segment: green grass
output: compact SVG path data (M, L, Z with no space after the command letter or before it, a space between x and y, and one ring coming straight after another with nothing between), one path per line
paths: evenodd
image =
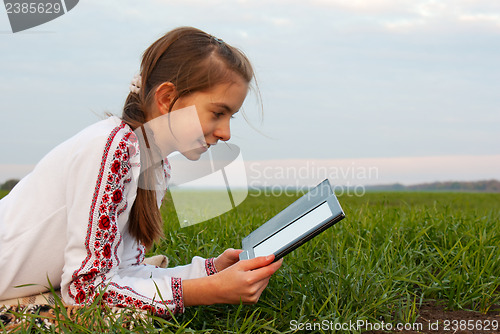
M163 332L220 332L231 333L290 332L290 321L318 323L322 321L345 323L365 319L371 322L413 322L418 315L418 309L423 301L436 300L451 309L470 309L484 313L500 303L500 194L436 193L384 193L366 193L363 197L340 197L347 218L308 243L286 256L283 266L273 277L257 305L218 305L188 308L184 314L169 322L157 318L156 325ZM165 218L165 240L153 248L148 255L165 254L170 258L170 266L188 263L195 254L206 257L216 256L228 247L239 248L242 238L296 199L288 196L268 197L262 196L250 196L236 209L210 221L180 229L175 213L167 201L162 211ZM86 314L94 314L92 325L82 326L63 320L64 331L95 332L105 331L127 333L119 321L105 321L106 314L91 307ZM153 330L153 323L137 323L130 332Z
M4 190L0 190L0 199L6 196L9 192L10 191Z

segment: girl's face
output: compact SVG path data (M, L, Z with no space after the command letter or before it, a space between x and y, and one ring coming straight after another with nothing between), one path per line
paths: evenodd
M180 98L175 103L172 111L195 105L204 138L195 138L198 145L193 149L183 151L182 148L177 148L187 158L191 160L197 160L211 145L215 145L219 140L224 141L229 140L231 136L230 129L230 121L234 114L238 112L242 105L246 97L248 89L248 83L238 75L234 74L229 82L216 85L209 90L196 92Z

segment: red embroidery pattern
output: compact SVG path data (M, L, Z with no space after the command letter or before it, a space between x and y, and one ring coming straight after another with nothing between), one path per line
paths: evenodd
M107 139L95 188L91 206L85 243L87 255L80 268L73 273L71 283L69 287L69 295L79 304L91 302L99 295L99 288L104 288L107 274L121 263L116 252L123 238L117 226L118 216L126 210L127 202L124 194L125 184L131 182L130 171L131 167L130 158L136 155L139 149L137 138L133 132L129 130L120 141L114 152L110 152L110 148L118 132L127 125L123 122L113 130ZM174 312L183 311L182 290L181 280L172 278L172 287L175 299L166 301L155 301L134 291L129 287L123 287L111 282L103 294L103 301L111 305L122 306L130 306L153 311L158 314L163 315L167 314L166 305L175 305ZM140 243L138 248L137 265L144 259L144 248Z
M123 123L112 131L106 143L92 202L85 245L87 250L87 256L78 270L73 273L72 278L72 282L69 288L69 295L78 303L83 303L89 298L93 297L95 290L95 286L101 283L105 278L105 274L113 267L113 259L111 259L111 245L120 243L121 238L116 225L116 216L118 205L121 201L123 188L120 182L121 174L119 174L120 165L120 160L114 160L113 154L109 157L110 147L116 135L126 124ZM112 159L110 170L106 170L106 164ZM98 229L92 229L96 222ZM120 145L116 150L122 152ZM104 187L104 191L101 195L101 187ZM125 161L128 162L127 156Z
M182 291L182 282L180 278L172 278L171 281L172 290L173 294L174 301L178 301L175 304L175 308L173 312L176 313L182 313L184 310L183 300Z
M129 287L123 287L114 283L110 283L107 290L103 294L103 299L107 304L119 307L135 307L161 315L169 316L169 312L165 306L169 305L173 305L174 307L173 313L183 312L184 310L182 298L182 286L180 278L172 278L172 289L174 293L174 300L170 300L164 301L159 299L155 300L139 294ZM174 279L176 283L174 287Z
M138 243L138 245L137 250L138 254L136 258L137 262L136 263L137 265L141 264L144 260L145 256L145 248L143 244L142 243Z
M166 180L167 186L171 175L171 166L167 158L165 158L163 166L164 171L164 175Z
M215 258L210 258L205 260L205 267L207 275L209 276L217 273L217 270L214 263Z
M160 207L163 202L164 202L165 198L165 194L167 193L168 189L168 185L170 178L171 171L171 167L169 162L167 158L165 158L162 165L165 179L165 185L166 183L165 189L161 189L162 191L161 198L162 196L161 201L159 201Z

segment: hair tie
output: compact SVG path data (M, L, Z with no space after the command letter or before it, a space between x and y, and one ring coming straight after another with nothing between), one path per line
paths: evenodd
M132 80L130 86L129 85L130 92L135 94L139 94L140 88L141 88L142 78L139 74L136 74Z
M212 36L213 40L222 45L223 43L224 45L224 41L223 40L218 38L214 36Z

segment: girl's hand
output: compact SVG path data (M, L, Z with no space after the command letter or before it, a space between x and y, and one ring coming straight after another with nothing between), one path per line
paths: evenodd
M219 303L232 304L238 304L241 302L245 304L254 304L259 300L260 296L267 285L271 276L279 269L282 263L282 259L273 263L274 255L264 257L259 257L252 259L239 261L222 271L210 276L202 278L183 281L183 297L185 306L200 305L207 305Z
M234 264L239 261L239 254L244 251L242 250L238 250L231 248L225 250L222 254L217 257L214 261L215 266L218 272L220 272Z
M282 263L282 259L276 262L272 263L274 259L274 254L266 257L258 257L253 259L240 261L223 271L210 277L217 279L214 291L221 291L217 296L217 303L238 304L242 302L245 304L254 304L258 302L261 294L268 284L270 278L280 267Z

